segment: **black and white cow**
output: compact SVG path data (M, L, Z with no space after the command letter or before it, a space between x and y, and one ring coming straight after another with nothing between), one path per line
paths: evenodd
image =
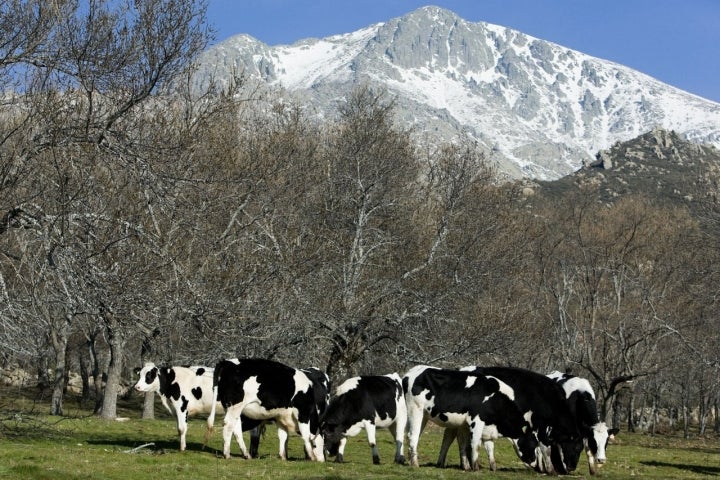
M579 431L583 438L584 445L588 460L589 471L593 475L597 473L598 464L603 464L606 460L606 451L609 440L617 434L619 429L609 429L605 422L599 421L595 393L587 379L555 371L547 375L563 387L568 402L576 420Z
M406 399L408 414L408 439L410 464L418 467L418 443L420 435L428 419L445 428L468 428L470 445L470 465L474 469L478 468L478 460L477 449L483 438L504 436L516 440L515 444L521 459L527 466L535 468L537 441L526 418L531 413L521 409L515 401L515 393L511 387L494 376L484 375L464 371L441 369L422 365L414 367L406 373L403 379L403 387Z
M523 412L531 412L528 420L539 442L537 455L537 463L533 466L538 472L552 474L566 474L575 470L583 447L582 439L577 427L574 414L566 400L564 391L558 384L544 375L529 370L511 367L480 367L473 366L460 369L465 372L497 378L509 386L514 392L514 400ZM445 433L439 461L443 460L456 432L450 430ZM485 446L492 464L492 441L485 440ZM458 437L461 454L467 448Z
M271 360L254 358L223 360L214 367L213 398L221 403L226 412L223 430L223 453L226 458L230 458L230 442L233 432L240 430L243 417L259 420L273 420L278 427L279 455L282 459L287 459L287 442L289 432L298 432L303 440L306 457L312 460L324 461L322 438L319 434L319 414L315 398L315 390L311 379L302 371ZM208 430L212 431L215 414L214 401L213 408L208 418ZM239 440L242 456L249 458L245 445Z
M159 394L163 406L176 417L178 434L180 438L180 450L184 451L186 447L186 437L188 425L188 417L198 414L206 414L211 411L213 400L213 368L201 366L183 367L179 366L159 367L152 363L146 363L143 368L139 370L139 378L134 388L140 392L155 392ZM257 428L261 422L249 419L241 424L245 431L251 430L251 455L256 456L260 437ZM242 429L234 433L242 439Z
M326 412L321 419L321 431L326 449L331 456L336 456L336 462L342 463L344 459L344 450L347 438L357 435L364 428L372 451L373 463L379 464L380 460L376 442L376 428L389 428L395 440L396 446L395 463L405 464L403 444L407 419L406 405L400 376L396 373L382 376L361 376L350 378L337 387Z

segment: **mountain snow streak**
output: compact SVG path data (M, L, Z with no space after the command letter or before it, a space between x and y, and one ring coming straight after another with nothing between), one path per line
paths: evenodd
M335 114L338 104L357 86L368 84L386 89L396 101L398 121L411 126L421 139L429 142L450 141L463 132L478 140L502 171L511 177L553 179L568 174L595 157L596 152L656 128L672 129L694 142L711 144L720 147L720 105L660 82L637 71L493 24L468 22L450 11L435 7L424 7L407 15L346 34L271 47L247 35L237 35L207 50L200 61L203 75L223 81L234 71L243 73L307 103L311 110L326 118Z

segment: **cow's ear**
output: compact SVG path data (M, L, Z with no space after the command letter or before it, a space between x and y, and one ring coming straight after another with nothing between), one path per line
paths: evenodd
M613 428L608 430L609 436L609 438L614 439L617 434L619 433L620 429L618 428Z

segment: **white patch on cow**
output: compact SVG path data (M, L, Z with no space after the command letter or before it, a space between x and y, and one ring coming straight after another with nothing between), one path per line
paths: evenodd
M235 365L239 365L240 364L240 360L237 358L226 359L228 361L235 364Z
M336 388L335 392L335 396L340 396L345 394L357 388L361 377L353 377L348 379Z
M485 424L482 434L482 440L485 441L489 440L493 440L503 437L499 433L496 425L492 424Z
M499 386L499 392L507 396L510 400L515 401L514 390L508 385L504 382L497 378L492 376L488 376L488 378L492 378L498 382Z
M568 399L573 392L588 392L594 400L596 397L593 388L587 379L579 377L570 377L562 385ZM567 378L567 375L555 370L546 376L557 382L559 382Z
M466 379L466 383L465 388L470 388L475 384L477 380L477 376L468 376Z
M595 394L593 389L588 380L584 378L577 377L573 377L568 380L563 384L563 388L566 393L568 399L573 391L589 393L594 400L596 398Z
M376 411L373 421L376 427L383 428L387 428L396 422L396 418L391 416L383 417L379 416Z
M307 393L312 386L312 382L306 374L300 370L295 370L293 378L295 386L295 390L294 394L296 395L300 392Z
M257 380L257 376L250 376L243 384L244 398L252 398L254 399L258 397L259 390L260 388L260 384Z
M360 420L347 428L347 429L344 433L345 436L349 437L353 437L359 434L366 426L366 420Z
M468 415L464 413L458 413L444 412L443 415L448 419L444 421L437 417L432 418L433 422L440 426L445 427L455 427L466 426L468 423Z
M523 416L525 420L529 425L532 429L533 428L532 419L533 412L532 410L528 410Z

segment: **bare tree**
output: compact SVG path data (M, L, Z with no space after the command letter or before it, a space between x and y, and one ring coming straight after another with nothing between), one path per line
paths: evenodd
M156 246L146 227L147 200L137 193L145 183L154 181L151 162L156 149L142 142L149 112L162 109L162 95L206 45L209 33L204 23L205 3L188 0L167 0L156 2L119 2L92 0L85 2L12 2L6 11L25 23L17 27L18 32L37 32L38 41L25 40L7 48L6 59L24 48L13 78L24 81L15 97L32 106L32 134L23 138L26 143L4 142L21 165L33 162L34 170L41 175L40 181L28 183L23 200L20 187L14 190L16 204L8 211L33 212L39 232L46 234L42 254L35 257L36 272L52 272L57 295L47 296L48 301L58 296L56 307L46 309L51 335L56 352L56 380L52 414L61 414L61 392L67 337L76 314L89 315L103 324L113 354L102 413L107 418L115 417L115 390L119 381L121 358L132 316L153 310L142 283L132 283L123 275L141 265L148 268L148 258L157 257ZM8 117L22 124L24 109L8 109ZM40 29L33 22L47 18ZM42 197L30 191L46 190Z
M609 415L614 397L625 383L656 373L668 359L662 352L673 332L668 326L683 324L684 319L679 309L689 309L692 300L682 294L686 279L683 267L691 253L681 248L694 228L685 211L655 207L638 197L625 198L608 207L602 206L588 196L586 201L578 197L568 209L558 208L537 218L547 222L547 234L538 246L543 302L557 345L557 361L564 365L576 365L595 378L602 413Z

